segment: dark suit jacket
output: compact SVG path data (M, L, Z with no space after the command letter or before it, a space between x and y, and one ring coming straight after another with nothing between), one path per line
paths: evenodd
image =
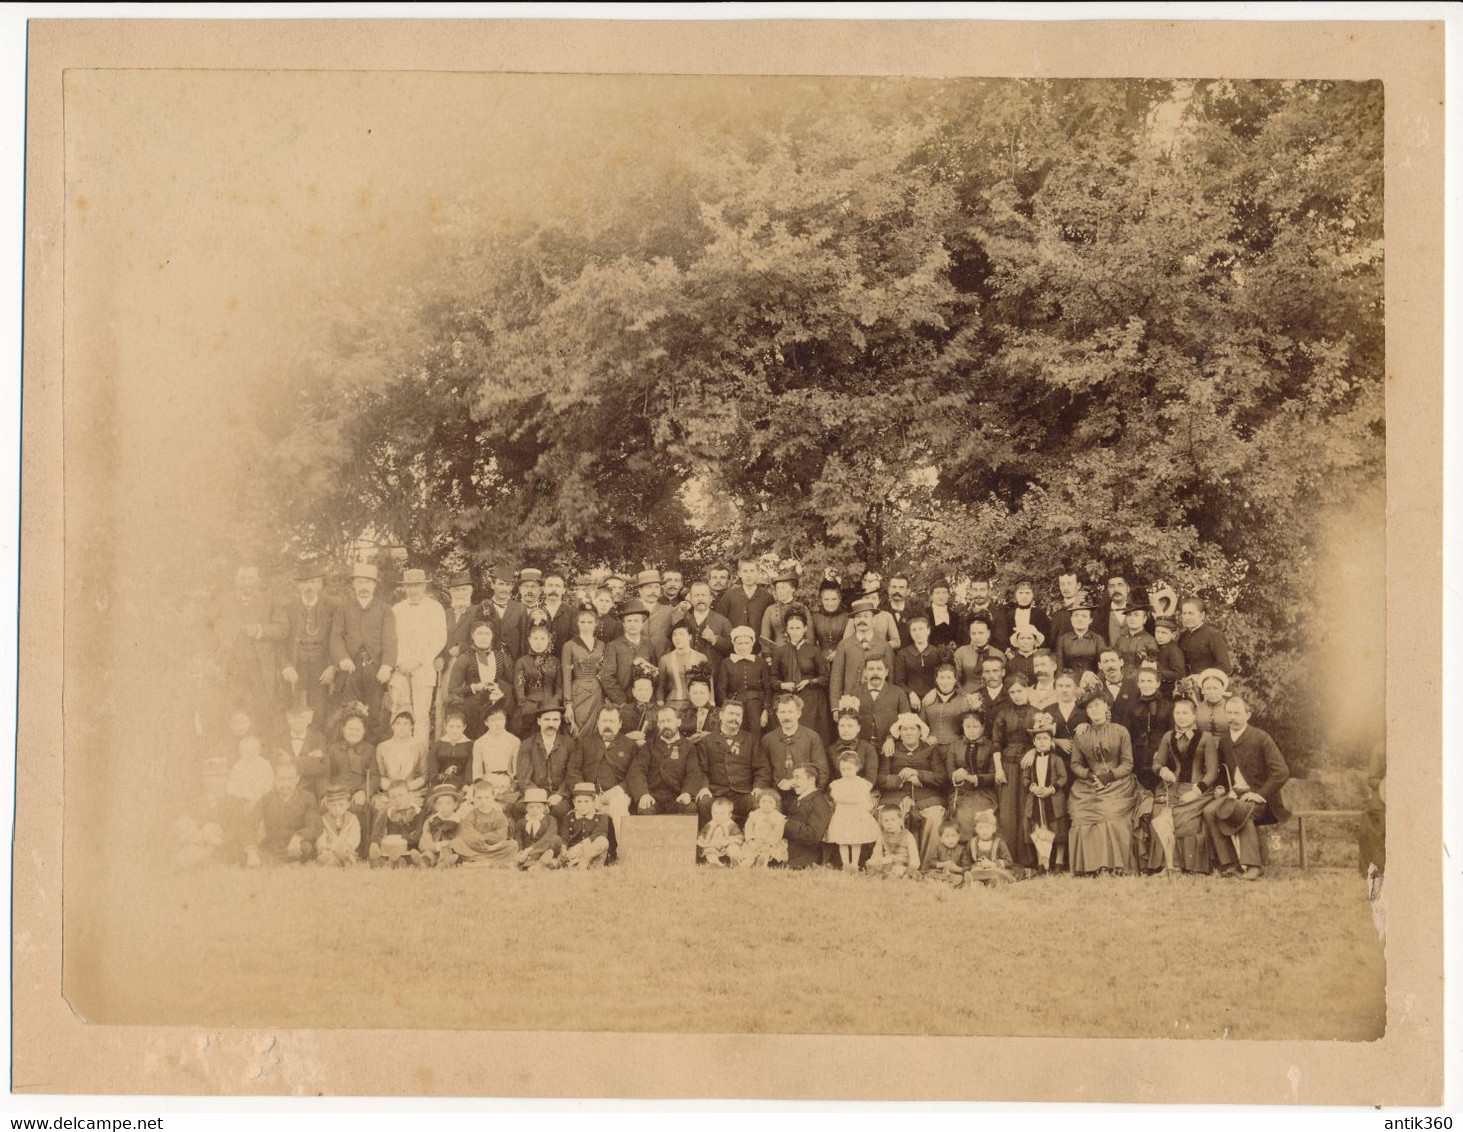
M304 628L306 613L303 603L297 597L283 608L287 625L287 634L280 647L280 668L291 667L296 669L302 681L310 678L303 668L302 646L305 642ZM316 610L317 614L318 638L323 646L321 659L322 668L331 664L330 641L335 619L339 612L339 604L321 595L317 603Z
M471 625L475 621L479 619L478 606L470 603L462 612L454 611L449 604L443 607L447 628L446 642L440 655L444 661L444 667L451 660L450 653L455 646L460 652L465 645ZM465 643L459 645L459 640Z
M719 730L705 738L699 743L702 768L709 789L716 795L731 793L749 793L754 787L771 785L766 776L766 768L758 757L757 744L752 735L745 730L730 739Z
M450 643L457 646L460 652L465 652L470 646L471 626L479 620L487 622L494 630L493 644L503 649L514 662L527 651L527 611L525 606L516 600L509 601L501 618L490 599L471 607L469 614L461 619L455 636L450 639Z
M638 645L633 647L623 633L606 645L604 667L600 680L607 702L622 705L629 701L635 670L634 661L639 658L657 667L658 654L652 641L643 633Z
M877 751L881 749L899 715L909 711L907 690L887 681L878 696L872 696L866 684L861 684L857 690L860 707L861 737L872 744Z
M1044 636L1043 648L1054 648L1055 642L1052 632L1052 621L1044 610L1034 604L1030 608L1030 624ZM1001 622L1008 648L1010 635L1015 630L1017 605L1010 603L1000 607L1001 613Z
M333 618L330 652L332 663L338 664L347 658L357 662L362 646L369 652L373 668L383 665L394 667L397 657L397 645L394 612L378 593L364 610L354 596L348 597L341 605L339 615Z
M692 626L693 638L691 647L708 657L713 677L717 674L723 661L732 654L732 645L729 634L734 625L724 616L713 609L708 611L705 622L697 623L695 611L689 611L685 617L685 621ZM707 642L701 635L706 628L710 628L716 635L715 642Z
M569 761L569 778L572 783L593 782L602 793L619 784L630 797L632 804L648 792L644 769L644 752L621 734L606 744L597 731L580 736Z
M797 869L818 866L824 863L824 841L832 815L832 803L823 791L814 791L796 800L786 820L784 834L788 847L788 867Z
M656 797L676 797L683 793L690 795L693 799L706 784L704 772L694 743L683 737L668 745L657 735L647 741L645 750L646 766L645 774L649 792Z
M1271 735L1250 724L1235 742L1226 728L1219 737L1219 755L1221 763L1229 773L1228 781L1232 782L1237 769L1251 790L1266 797L1268 812L1257 819L1257 824L1270 824L1286 821L1290 815L1282 800L1281 789L1290 776L1285 761Z
M763 615L768 607L775 602L774 596L763 586L757 586L750 599L746 594L740 582L735 582L723 595L725 604L722 611L733 627L747 625L760 635Z
M567 799L574 784L568 773L574 742L568 735L561 731L556 736L551 749L545 750L542 733L538 732L520 744L514 787L521 792L531 786L544 789L551 794L558 794Z
M1189 674L1193 675L1213 666L1229 675L1233 670L1229 649L1226 640L1218 630L1207 622L1193 630L1182 630L1176 640L1184 654Z

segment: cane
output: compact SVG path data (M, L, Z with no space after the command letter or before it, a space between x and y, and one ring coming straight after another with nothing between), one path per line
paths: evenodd
M374 801L372 785L372 768L369 762L365 769L364 793L365 799L364 809L366 854L368 858L373 835L374 817Z

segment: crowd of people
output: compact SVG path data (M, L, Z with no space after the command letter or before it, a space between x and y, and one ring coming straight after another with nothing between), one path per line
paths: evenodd
M944 579L915 595L906 576L865 572L850 593L832 576L805 582L796 570L776 571L769 584L756 557L690 582L677 570L575 575L495 566L484 600L467 572L441 578L446 605L434 598L423 569L404 570L398 600L387 600L375 564L354 564L344 596L326 595L324 565L306 561L294 572L295 598L276 602L252 565L238 568L234 590L209 611L207 666L228 699L228 731L202 761L198 811L180 823L181 858L260 865L313 862L331 866L576 868L615 862L622 823L633 815L695 815L698 858L711 867L830 867L958 885L997 885L1046 872L1263 874L1258 826L1285 820L1286 761L1235 682L1229 647L1197 596L1182 599L1161 582L1138 594L1124 576L1109 577L1098 601L1073 573L1058 577L1059 601L1044 609L1032 580L1019 580L999 603L987 581L970 582L958 607Z

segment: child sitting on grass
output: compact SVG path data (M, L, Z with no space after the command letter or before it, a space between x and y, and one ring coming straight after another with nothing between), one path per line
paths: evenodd
M408 782L402 778L387 781L385 792L386 799L382 812L374 816L371 840L368 855L372 867L406 867L412 863L409 854L416 845L420 831L422 809L410 792Z
M1013 874L1014 863L1009 849L998 834L998 822L995 812L983 811L975 817L976 832L969 844L970 880L992 887L1009 883L1017 878Z
M540 788L530 787L523 795L524 817L515 830L515 839L518 846L515 863L519 869L531 869L551 866L563 847L563 841L559 835L557 822L548 812L548 792Z
M919 852L915 836L905 828L903 813L898 805L884 804L878 810L879 835L874 844L874 849L866 867L868 874L884 879L916 879L919 874Z
M499 867L508 867L512 865L517 852L517 845L510 835L510 822L497 797L498 789L503 785L484 779L474 783L472 795L472 808L461 815L458 832L451 844L452 852L465 864Z
M970 861L967 849L961 843L959 825L952 821L945 821L939 828L938 839L921 870L927 878L938 880L958 888L964 886Z
M784 836L786 820L780 809L780 794L771 788L758 788L753 791L757 806L745 821L743 842L739 864L743 867L767 867L773 862L786 863L789 851Z
M413 861L423 867L451 867L457 863L457 856L452 844L461 829L458 814L462 801L458 789L453 785L445 783L432 788L427 803L431 812L422 825L417 848L410 854Z
M741 857L744 836L734 820L734 801L728 797L718 797L712 802L710 819L701 829L697 842L699 859L708 865L724 867L736 865Z
M322 831L316 842L316 862L322 866L347 867L357 863L361 832L359 820L350 810L350 790L344 787L327 788L324 799L324 812L321 819Z
M575 785L572 792L573 810L565 820L563 835L565 846L557 860L554 867L587 868L603 865L606 861L610 843L610 816L599 810L599 791L593 783L582 782Z

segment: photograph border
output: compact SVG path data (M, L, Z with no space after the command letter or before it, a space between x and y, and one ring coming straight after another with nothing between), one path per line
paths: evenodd
M27 131L20 654L13 896L13 1090L20 1093L353 1094L1130 1102L1423 1105L1440 1103L1443 1089L1442 692L1442 489L1444 25L1438 22L868 21L337 20L246 21L42 20L29 24ZM1389 783L1389 825L1408 834L1387 847L1387 1034L1371 1043L1142 1040L523 1032L458 1032L459 1051L451 1060L431 1053L430 1031L256 1030L86 1024L61 996L62 833L65 817L61 729L64 532L62 414L63 75L67 69L114 67L879 76L1322 78L1383 81L1386 101L1387 740L1400 759L1434 751L1434 774L1404 764ZM982 1064L979 1074L929 1074L931 1050L953 1063Z

